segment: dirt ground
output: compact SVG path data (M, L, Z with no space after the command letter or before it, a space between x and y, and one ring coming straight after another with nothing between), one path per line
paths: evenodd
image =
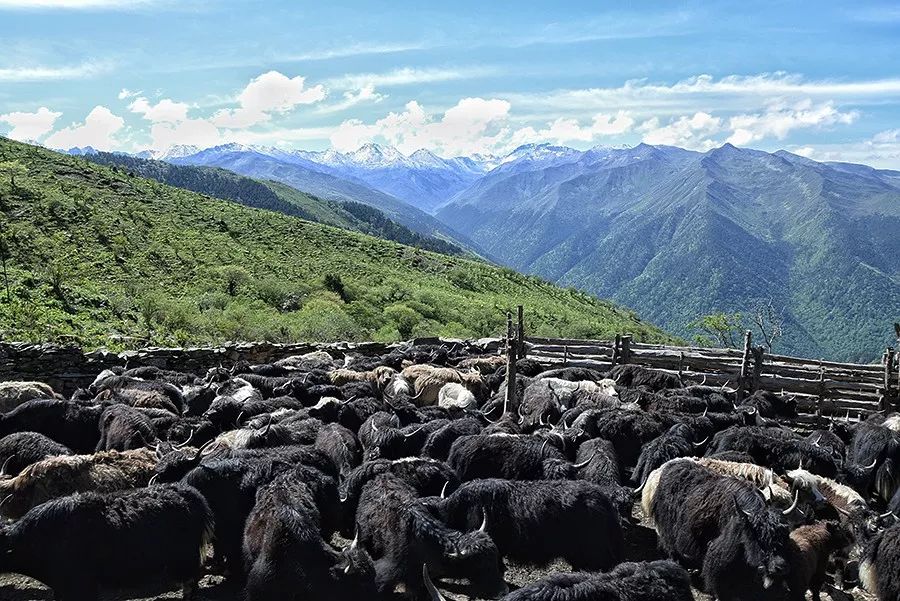
M643 561L663 558L657 548L656 532L641 518L639 505L635 505L635 518L640 523L626 527L626 558L630 561ZM51 591L34 580L13 574L0 575L0 601L54 601ZM566 562L560 561L546 567L536 568L507 562L506 581L512 590L540 579L554 572L566 572L571 570ZM241 593L226 586L220 576L208 575L201 580L197 601L243 601ZM873 596L858 588L846 592L827 587L821 597L823 601L876 601ZM173 590L163 594L143 596L139 593L103 596L104 601L146 601L157 600L176 601L182 598L180 590ZM449 601L482 601L468 594L465 582L442 581L438 585ZM710 596L695 590L695 601L713 601ZM334 542L338 547L350 543L337 538ZM405 598L398 593L396 599L401 601ZM812 599L808 592L807 599Z

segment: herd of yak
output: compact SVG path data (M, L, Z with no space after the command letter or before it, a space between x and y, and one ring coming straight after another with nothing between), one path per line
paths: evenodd
M165 591L179 586L190 600L205 572L223 574L226 585L249 601L376 599L403 595L414 600L440 600L437 579L452 580L471 596L519 601L679 601L693 599L692 584L722 601L818 598L822 586L863 587L883 601L900 597L900 414L876 414L865 420L837 419L802 437L779 423L797 413L795 399L763 391L739 400L731 389L684 383L675 375L622 364L605 373L582 367L549 368L527 358L518 360L513 392L508 395L505 359L435 346L403 345L382 356L333 355L320 351L259 365L242 363L196 375L152 367L108 370L67 399L39 382L0 382L0 572L27 575L50 587L59 601L88 601L109 590ZM506 561L543 567L560 558L573 568L510 592L504 578ZM627 561L626 539L639 522L652 524L667 560Z

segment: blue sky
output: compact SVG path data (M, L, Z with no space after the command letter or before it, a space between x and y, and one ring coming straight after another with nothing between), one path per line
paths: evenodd
M703 150L726 143L772 150L783 148L821 160L846 160L900 169L900 5L895 3L837 2L467 2L338 2L205 0L0 0L0 134L62 148L81 146L130 151L182 143L205 147L229 141L291 148L351 150L368 141L393 144L408 154L422 146L445 156L478 153L505 153L521 143L549 142L583 148L598 145L669 144Z

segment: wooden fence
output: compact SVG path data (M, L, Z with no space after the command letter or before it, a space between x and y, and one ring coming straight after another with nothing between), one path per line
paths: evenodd
M746 332L744 350L695 347L684 347L637 343L628 336L617 336L615 340L583 340L528 337L523 354L543 362L608 370L615 365L629 363L681 375L685 382L728 386L737 390L739 398L758 390L784 391L797 397L799 414L798 424L815 424L824 416L865 416L872 412L897 406L900 387L898 356L891 348L885 351L881 364L855 364L809 359L766 353L763 347L753 347L751 333Z

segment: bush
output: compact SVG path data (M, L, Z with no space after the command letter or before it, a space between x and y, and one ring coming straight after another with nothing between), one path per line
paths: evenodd
M306 303L300 311L293 313L290 326L292 337L297 340L312 341L346 341L358 340L364 337L363 333L351 316L347 314L340 304L319 299L315 299Z

